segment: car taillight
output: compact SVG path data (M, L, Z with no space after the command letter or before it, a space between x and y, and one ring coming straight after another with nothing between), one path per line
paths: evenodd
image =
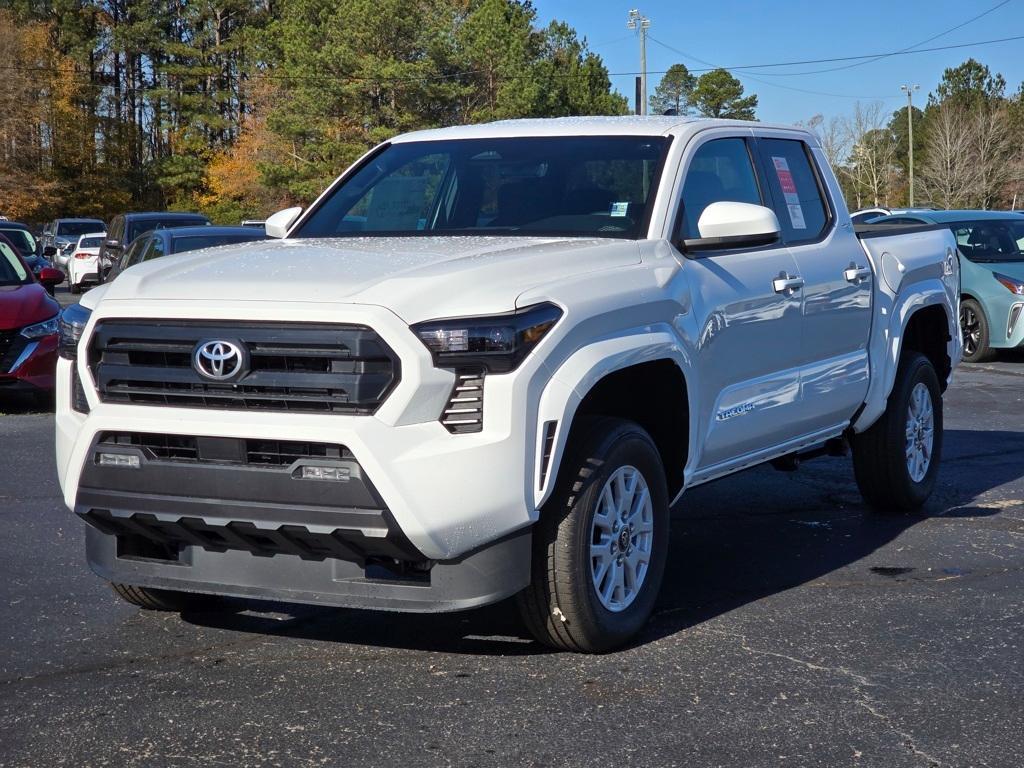
M93 257L93 254L82 252L74 254L74 258L79 259L88 259Z

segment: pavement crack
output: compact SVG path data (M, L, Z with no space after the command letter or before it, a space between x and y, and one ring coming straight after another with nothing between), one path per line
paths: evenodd
M854 703L864 709L884 724L887 732L900 739L901 743L913 756L925 761L930 768L940 768L943 764L939 759L919 748L912 734L900 729L890 716L879 710L877 703L863 688L878 687L868 677L843 666L829 666L813 662L783 653L752 647L744 634L707 628L705 631L736 640L739 644L741 649L750 654L781 659L813 671L841 676L853 682L853 689L856 696Z
M904 746L915 756L927 761L928 766L932 768L940 768L943 764L939 759L919 748L915 743L914 736L898 728L888 715L879 711L869 697L862 693L863 698L856 703L876 718L884 722L888 731L901 739Z
M870 681L867 677L845 667L839 666L833 667L822 665L803 659L778 652L755 648L751 647L745 635L712 629L705 630L707 631L738 640L742 649L751 654L778 658L804 667L811 670L825 672L842 676L854 681L859 686L873 687L877 684Z

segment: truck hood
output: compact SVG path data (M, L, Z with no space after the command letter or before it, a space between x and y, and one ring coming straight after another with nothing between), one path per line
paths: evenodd
M134 266L117 277L103 296L105 300L267 301L352 303L384 305L409 323L439 317L492 313L514 309L517 296L530 288L577 274L640 263L639 248L635 240L491 236L455 237L383 237L279 240L240 244L169 256Z

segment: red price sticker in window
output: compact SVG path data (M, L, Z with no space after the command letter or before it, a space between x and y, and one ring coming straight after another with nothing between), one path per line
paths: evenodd
M772 160L780 186L784 195L793 229L805 229L806 225L795 183L786 158L784 157L772 156Z

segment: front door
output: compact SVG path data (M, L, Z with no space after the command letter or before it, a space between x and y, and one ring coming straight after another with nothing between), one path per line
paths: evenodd
M699 330L695 345L702 453L697 472L713 473L716 469L796 436L792 425L799 407L799 362L801 343L801 292L799 287L786 287L785 280L798 276L796 261L787 246L780 243L756 248L683 255L679 256L690 285L694 314ZM708 139L698 146L685 167L679 240L701 237L696 224L705 207L716 201L731 201L770 205L754 165L752 140L736 137Z

